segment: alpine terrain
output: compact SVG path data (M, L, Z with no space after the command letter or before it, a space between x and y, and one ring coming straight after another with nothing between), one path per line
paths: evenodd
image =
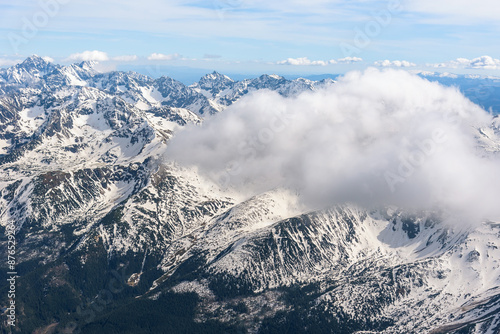
M342 202L319 210L304 210L293 192L278 188L249 198L219 186L191 168L166 161L165 152L174 133L188 124L202 124L207 116L224 112L248 93L266 89L288 97L336 84L333 80L312 81L304 79L289 80L273 74L238 82L214 71L189 87L169 77L152 78L134 72L99 72L92 61L62 67L35 55L12 67L0 70L0 236L0 254L7 259L6 227L13 222L16 235L16 326L1 330L7 333L78 333L423 333L500 334L500 222L485 220L479 225L446 224L450 217L437 210L409 212L392 206L372 208ZM478 147L486 156L500 153L500 122L498 116L490 127L474 129ZM7 261L2 261L0 306L5 312L8 301Z

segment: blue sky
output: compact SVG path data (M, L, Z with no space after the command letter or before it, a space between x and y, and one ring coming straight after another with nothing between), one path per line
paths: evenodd
M104 68L132 69L147 68L152 72L166 68L213 70L228 73L255 74L261 73L300 74L340 73L369 66L398 67L414 70L442 71L500 75L500 7L495 0L399 0L291 0L287 1L243 0L211 0L207 1L159 0L126 1L108 0L26 0L17 2L0 0L0 66L8 66L32 54L49 57L59 63L68 63L84 60L98 60Z

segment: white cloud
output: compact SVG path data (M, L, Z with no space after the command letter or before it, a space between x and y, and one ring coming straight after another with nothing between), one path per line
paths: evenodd
M109 59L107 53L101 51L95 50L91 51L83 51L85 52L71 54L66 60L67 61L108 61Z
M112 60L120 62L129 62L136 61L138 58L138 56L134 55L124 55L120 56L117 56L112 58Z
M277 62L277 64L282 65L287 65L306 66L310 66L308 65L317 66L324 66L328 65L332 61L312 60L311 60L306 57L302 57L300 58L289 58L285 60Z
M279 65L284 65L307 66L326 66L331 64L344 63L348 63L359 62L363 60L361 58L353 57L348 57L335 60L336 59L326 60L311 60L306 57L299 58L289 58L285 60L279 61L276 63Z
M493 58L489 56L482 56L470 60L465 58L458 58L455 60L441 63L429 64L426 65L430 67L441 68L447 68L460 69L458 68L467 69L486 69L491 70L500 69L500 60Z
M489 56L483 56L481 57L475 58L471 60L469 65L471 68L492 69L499 69L500 67L500 61L499 59L495 59Z
M181 57L178 53L170 54L153 53L146 59L151 60L167 60L165 61L173 60L177 59Z
M358 57L346 57L336 60L340 63L350 63L359 62L363 61L363 59Z
M0 58L0 66L5 67L12 66L22 62L22 60L18 59L12 59L4 58Z
M404 207L433 208L438 205L477 219L499 214L498 199L500 195L500 157L485 157L486 152L478 152L475 129L488 127L492 121L492 116L468 100L455 88L445 87L400 70L388 69L381 71L373 68L365 71L348 73L335 84L323 90L303 93L297 97L286 98L274 92L261 91L247 96L221 113L206 119L202 126L188 126L176 133L169 143L166 158L184 165L194 165L204 175L221 184L250 195L279 187L288 188L300 193L304 203L318 205L348 202L354 202L366 205L383 205L392 204Z
M45 57L41 57L46 61L52 63L54 62L54 59L48 56L43 56Z
M385 61L377 61L374 63L376 66L385 67L415 67L416 65L417 64L406 61L402 60L404 61L394 60L396 61L383 60Z
M500 15L500 7L497 0L478 0L474 1L466 0L405 0L404 7L408 11L430 14L433 16L427 18L427 22L435 22L441 24L445 24L449 23L466 25L475 22L484 22L486 20L492 20L498 23L498 18Z

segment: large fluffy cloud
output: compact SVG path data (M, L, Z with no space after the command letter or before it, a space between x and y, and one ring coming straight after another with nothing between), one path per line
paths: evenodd
M493 156L487 156L477 148L477 129L490 127L492 120L490 115L464 97L457 89L444 87L403 71L369 69L364 72L349 72L334 85L323 90L308 92L292 98L285 98L273 92L263 91L247 96L225 111L207 119L202 126L189 126L177 133L170 142L167 157L182 164L197 166L202 173L223 185L251 194L279 187L289 188L299 193L308 204L315 205L352 201L365 205L379 205L390 204L420 208L429 208L439 205L457 210L467 209L477 218L498 213L497 199L500 195L499 160Z

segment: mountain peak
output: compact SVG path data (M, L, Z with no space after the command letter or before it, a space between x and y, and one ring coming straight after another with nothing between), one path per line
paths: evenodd
M210 92L214 96L225 89L230 87L234 85L235 81L227 76L214 71L213 73L207 74L200 79L199 82L194 84L193 87L198 87L205 91Z
M184 85L181 82L171 77L166 75L163 75L155 81L162 83L174 84L178 85L179 84Z
M272 75L265 74L261 76L260 75L259 79L264 80L271 80L269 79L278 80L282 80L285 78L276 74L270 74Z
M212 71L214 72L207 74L200 79L200 83L202 82L215 81L230 82L234 82L234 80L227 76L220 73L216 71Z
M85 70L95 70L95 66L99 63L96 61L91 60L89 61L84 61L78 64L79 67Z
M35 54L25 59L20 65L21 66L28 69L35 69L42 70L50 66L50 63L42 57L39 56Z

